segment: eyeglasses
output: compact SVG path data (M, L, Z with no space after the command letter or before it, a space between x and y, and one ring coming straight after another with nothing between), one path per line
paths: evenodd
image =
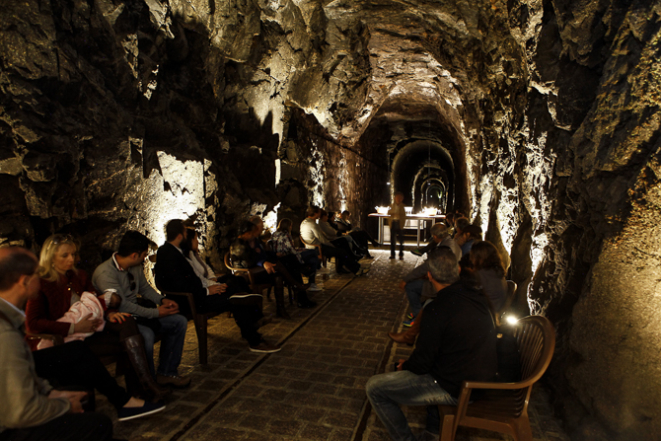
M52 237L50 242L49 247L53 247L58 246L62 244L70 244L75 245L76 243L74 239L71 235L67 234L56 234L52 236L50 237Z
M132 273L128 271L127 272L127 276L129 280L130 284L130 290L133 291L136 289L136 284L135 279Z

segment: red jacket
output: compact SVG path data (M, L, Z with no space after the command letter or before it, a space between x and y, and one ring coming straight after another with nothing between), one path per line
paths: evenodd
M26 307L26 327L28 332L60 335L64 337L68 335L71 324L55 321L63 316L70 309L72 292L75 291L79 296L86 291L97 294L86 272L82 270L78 270L77 274L69 270L66 275L61 275L57 281L53 282L40 279L41 287L37 297L28 301Z

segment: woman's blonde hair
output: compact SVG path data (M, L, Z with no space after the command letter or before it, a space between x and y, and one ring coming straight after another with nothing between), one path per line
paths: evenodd
M40 252L39 265L37 272L39 277L48 281L53 282L59 280L59 275L53 265L54 256L61 245L69 244L73 246L77 252L79 247L71 235L55 234L48 237L45 241ZM73 271L77 273L77 269L74 266Z

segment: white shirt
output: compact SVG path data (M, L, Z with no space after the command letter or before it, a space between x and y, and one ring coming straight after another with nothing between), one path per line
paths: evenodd
M203 286L207 289L207 295L210 295L208 287L213 285L217 285L218 282L208 279L204 275L206 266L206 271L208 275L214 275L214 272L205 262L203 266L191 250L187 259L194 271L201 281Z
M323 244L332 246L326 238L324 233L320 229L318 224L312 218L307 218L302 221L300 228L300 233L301 237L306 244L306 248L311 249L315 248L314 245L318 245Z

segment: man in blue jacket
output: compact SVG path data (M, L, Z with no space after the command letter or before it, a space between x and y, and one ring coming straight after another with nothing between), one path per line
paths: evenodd
M459 268L456 255L449 248L439 250L429 262L429 279L438 293L435 299L425 309L416 348L408 360L399 360L396 371L373 376L367 383L366 392L375 411L395 441L412 441L416 440L399 405L415 406L430 405L426 431L438 434L439 418L436 406L440 404L449 405L456 404L462 382L467 380L480 381L492 381L497 371L496 334L487 298L479 291L459 279Z

